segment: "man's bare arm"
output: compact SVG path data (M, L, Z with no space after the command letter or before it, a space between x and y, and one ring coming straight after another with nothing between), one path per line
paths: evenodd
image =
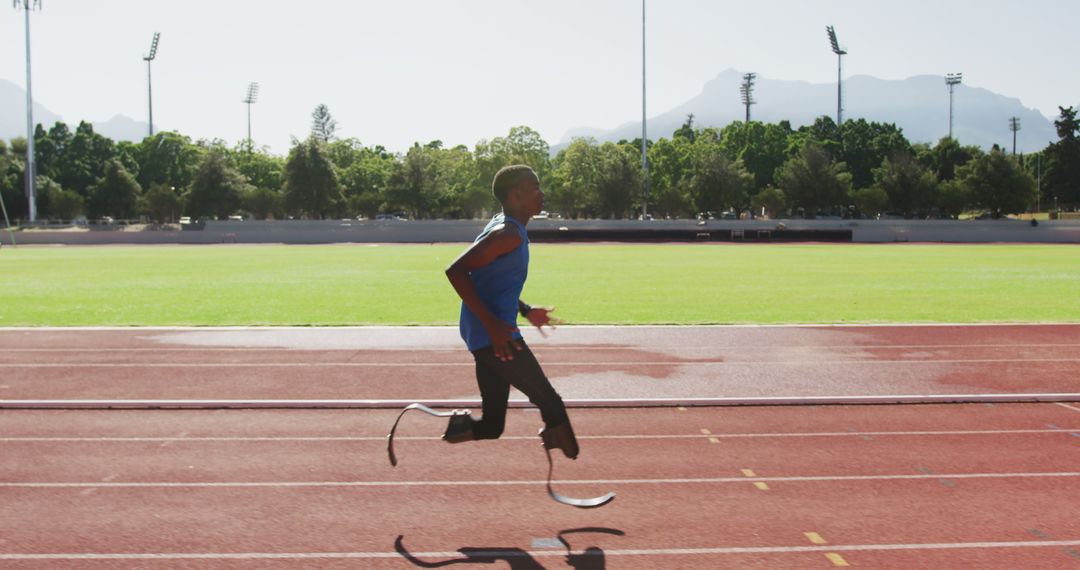
M521 235L505 226L500 226L475 243L453 262L446 270L446 276L462 301L482 323L491 338L495 355L502 360L509 360L513 358L513 349L520 350L520 345L511 337L518 329L498 319L487 307L480 298L469 276L471 272L487 266L499 257L516 249L521 243Z

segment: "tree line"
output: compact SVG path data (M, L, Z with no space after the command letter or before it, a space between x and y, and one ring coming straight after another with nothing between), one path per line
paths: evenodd
M373 217L380 213L401 213L415 219L484 217L499 208L489 190L493 174L504 165L522 163L532 165L542 180L548 208L570 218L632 218L646 210L655 217L688 218L705 213L734 212L781 217L851 216L872 217L888 213L910 217L955 217L966 211L986 211L995 217L1032 210L1080 207L1080 129L1074 108L1062 108L1055 124L1060 139L1034 155L1010 156L998 145L988 151L946 137L934 145L909 142L896 124L849 120L838 126L829 116L794 130L789 123L734 122L722 128L697 128L692 115L669 137L646 141L648 170L642 167L640 140L599 143L589 138L576 139L553 155L547 142L528 126L513 127L507 135L479 141L472 149L464 145L447 147L437 140L393 154L383 147L335 137L336 123L322 104L314 112L311 136L294 142L286 157L243 143L231 146L220 140L193 140L177 132L160 132L139 142L113 142L82 121L73 132L62 122L47 129L38 124L34 135L38 210L40 219L70 220L80 217L176 221L179 217L222 218L236 214L259 219ZM0 141L0 193L12 218L22 219L29 210L24 190L26 139Z

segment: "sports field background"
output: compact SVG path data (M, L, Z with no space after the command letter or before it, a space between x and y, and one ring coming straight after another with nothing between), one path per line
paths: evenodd
M523 297L530 303L552 305L568 324L623 324L1080 322L1080 247L1047 245L590 245L532 244L530 275ZM0 326L279 325L448 325L457 323L458 301L442 272L465 245L414 245L67 247L25 247L0 249Z

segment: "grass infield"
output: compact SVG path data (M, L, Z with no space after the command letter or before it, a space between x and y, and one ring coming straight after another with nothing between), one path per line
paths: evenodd
M1080 247L1051 245L571 245L533 244L531 272L523 297L532 304L555 305L567 324L623 324L1080 322ZM442 271L463 249L464 245L441 245L4 247L0 252L0 326L277 325L448 325L457 323L458 301Z

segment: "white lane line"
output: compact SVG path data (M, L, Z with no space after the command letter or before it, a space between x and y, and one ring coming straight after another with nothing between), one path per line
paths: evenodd
M999 364L1026 363L1080 363L1080 358L984 359L916 359L863 360L828 358L830 359L798 360L715 361L708 362L675 360L633 361L543 362L545 366L611 367L676 365L681 366L757 366L766 365L791 366L854 364L874 365L889 364ZM429 362L421 363L399 362L292 362L266 363L121 363L3 363L4 368L224 368L274 368L359 367L398 367L409 368L432 367L475 367L475 362Z
M309 348L265 347L148 347L48 348L44 347L18 348L0 348L0 353L17 352L65 353L134 352L277 352L285 350L292 352L316 352L321 353L344 352L463 352L462 348L439 347L433 348L399 347ZM867 345L770 345L769 350L807 350L811 351L828 350L931 349L1007 349L1028 350L1034 348L1080 348L1080 343L1046 344L937 344ZM532 346L534 352L579 350L588 351L664 351L666 347L646 346L599 346L585 345L563 346L553 344L540 347ZM710 352L721 350L759 350L760 347L744 345L710 345L706 347L677 347L679 351Z
M1080 408L1070 405L1063 403L1058 402L1057 404L1068 409L1078 412L1080 412Z
M1080 540L1045 540L1039 541L988 542L910 544L874 544L852 545L735 547L646 549L616 549L579 553L584 555L605 556L688 556L754 554L795 554L802 553L898 551L1067 547L1080 545ZM0 553L0 560L157 560L212 559L234 560L297 559L386 559L403 558L403 554L396 552L235 552L213 553L36 553L32 554ZM483 552L483 558L566 557L566 552L562 550L492 550ZM409 552L413 558L448 558L459 560L465 558L460 551Z
M546 480L474 480L444 481L313 481L213 482L0 482L0 488L43 488L47 489L66 488L320 488L453 487L470 487L529 486L546 484ZM863 475L841 476L792 476L754 477L753 481L785 483L814 482L899 481L914 480L937 480L947 476L950 480L961 479L1019 479L1042 478L1080 478L1080 472L1042 472L1038 473L992 473ZM747 483L746 477L716 478L626 479L559 480L561 485L646 485Z
M863 437L867 436L880 437L894 436L906 437L961 436L1046 434L1068 434L1079 431L1080 428L1055 428L1047 429L940 431L825 432L785 433L683 434L591 435L579 435L576 439L593 440L664 440L687 439L757 439ZM0 443L39 442L294 442L334 442L338 441L351 442L386 441L386 435L376 436L211 436L165 437L142 436L136 437L110 436L16 436L0 437ZM409 441L441 441L441 437L397 436L396 440ZM500 440L535 440L536 436L502 436Z
M851 396L778 396L699 398L564 399L564 403L570 408L668 408L677 406L692 407L779 406L841 405L849 406L864 405L1008 403L1080 402L1080 393L1051 394L946 394ZM262 400L138 400L134 399L110 400L19 399L15 400L0 399L0 409L39 410L160 410L167 409L202 410L305 409L401 409L417 400L294 400L284 399ZM455 399L451 400L427 399L423 403L433 408L463 408L480 407L481 401L474 399ZM529 401L512 399L508 402L509 408L535 410Z

